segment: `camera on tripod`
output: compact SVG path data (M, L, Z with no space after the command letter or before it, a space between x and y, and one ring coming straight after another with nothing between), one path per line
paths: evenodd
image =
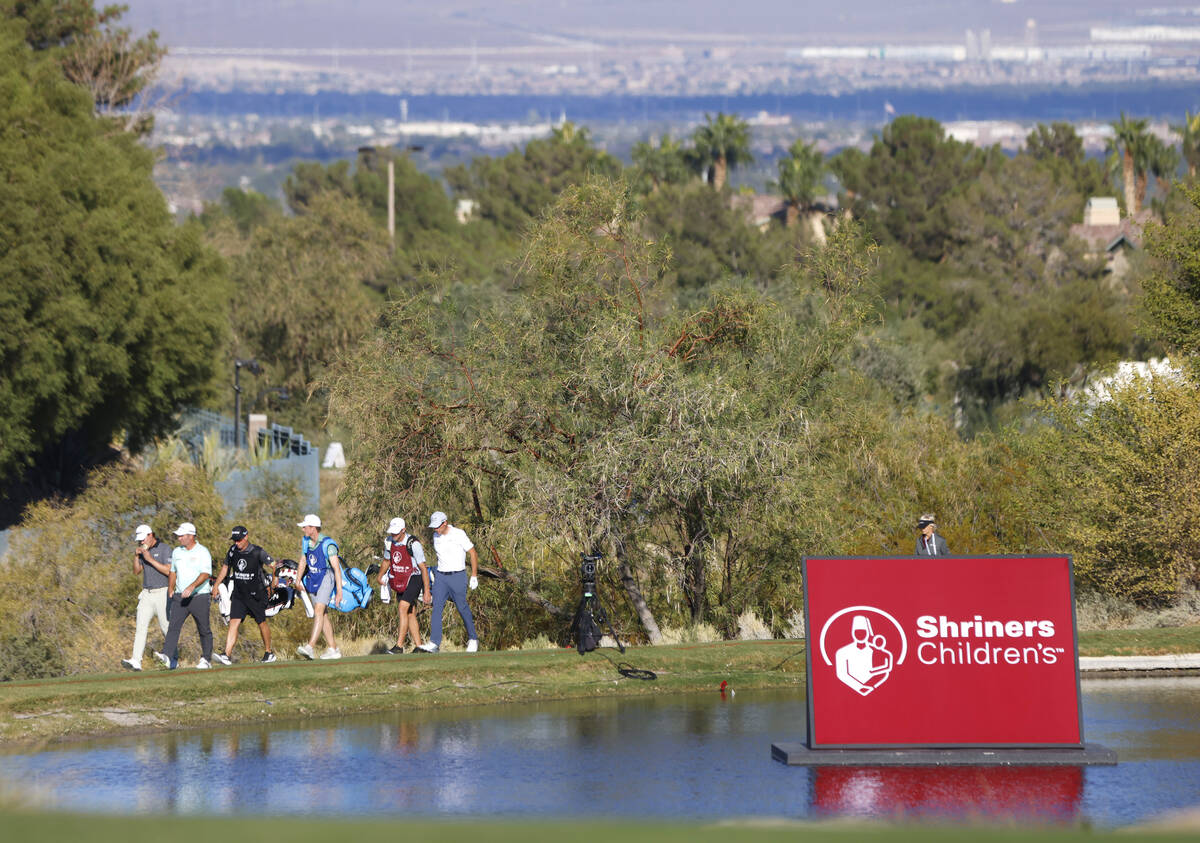
M602 558L601 554L589 555L583 554L581 559L580 568L584 596L593 596L596 589L596 578L597 564Z
M616 634L596 593L597 564L602 558L601 554L581 554L580 570L582 585L582 596L571 626L571 631L576 638L578 651L582 655L597 648L602 636L602 626L607 625L620 652L624 653L624 648Z

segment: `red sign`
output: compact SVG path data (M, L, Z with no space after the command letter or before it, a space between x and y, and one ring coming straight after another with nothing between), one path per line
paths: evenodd
M808 731L810 748L1079 746L1083 745L1071 562L1068 557L896 558L821 558L804 560L808 671Z

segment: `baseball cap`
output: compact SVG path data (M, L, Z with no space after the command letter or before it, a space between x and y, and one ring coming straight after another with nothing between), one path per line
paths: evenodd
M183 522L173 533L178 536L189 535L196 535L197 532L194 524L190 522Z
M235 526L231 532L230 539L232 541L239 541L243 539L248 535L247 527L239 525L240 526Z
M435 511L431 516L429 528L437 528L447 521L448 519L445 513L440 511Z
M145 524L140 524L135 531L134 540L140 542L144 540L147 536L153 532L152 526Z
M310 513L305 516L302 521L297 524L298 527L310 527L321 528L321 519L315 514Z
M391 519L387 527L387 533L390 535L398 534L405 531L406 527L406 523L404 519L400 517L396 517Z

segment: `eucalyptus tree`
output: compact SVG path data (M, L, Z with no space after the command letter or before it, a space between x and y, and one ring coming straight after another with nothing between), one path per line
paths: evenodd
M671 610L666 591L682 590L690 619L703 619L711 607L713 555L719 544L734 554L742 544L727 537L755 530L752 512L773 506L807 445L805 407L823 387L834 361L870 312L865 293L875 254L853 225L845 226L803 272L795 268L774 297L753 289L718 286L695 311L677 311L668 275L669 250L643 235L631 190L625 184L594 180L568 190L527 239L514 294L501 302L469 310L450 287L436 297L407 301L386 313L381 330L350 356L330 379L332 416L349 427L355 444L344 497L354 520L372 524L399 502L409 511L454 507L468 519L492 574L558 617L571 575L535 573L530 561L548 554L561 560L578 550L605 550L648 640L661 640L656 613ZM791 556L764 554L757 572L795 563ZM750 560L733 558L730 571Z
M709 183L716 190L721 190L727 180L728 171L742 164L753 163L753 157L750 150L750 129L747 122L719 111L716 117L705 114L705 123L693 132L694 153L701 168L707 171Z

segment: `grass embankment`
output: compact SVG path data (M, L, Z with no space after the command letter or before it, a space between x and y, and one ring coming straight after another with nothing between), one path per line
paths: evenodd
M365 656L334 661L290 661L271 665L243 664L206 671L151 669L139 674L119 673L0 684L0 743L32 743L96 735L165 730L262 719L281 720L394 709L588 697L595 695L645 695L716 689L723 679L736 689L804 686L804 643L800 641L750 641L630 648L625 656L607 648L581 657L573 650L551 650ZM1182 628L1088 632L1080 635L1080 655L1141 655L1200 652L1200 626ZM639 681L617 673L620 661L658 674L655 681Z
M607 648L581 657L575 650L552 650L364 656L333 661L291 661L269 665L247 664L204 671L152 669L138 674L122 673L0 684L0 743L36 742L121 732L172 729L249 720L302 718L403 708L500 703L532 699L560 699L619 694L631 695L716 690L723 679L735 688L803 686L803 641L761 641L630 648L624 656ZM647 681L624 677L616 668L620 662L657 673L657 680Z
M1105 630L1082 632L1079 637L1079 656L1140 656L1195 653L1200 653L1200 625L1183 627L1136 629Z
M398 834L418 840L442 843L526 843L530 841L619 840L623 843L718 843L798 840L807 843L845 843L856 839L883 840L889 843L943 843L969 838L976 843L1068 843L1104 837L1127 841L1196 839L1194 832L1178 831L1170 833L1125 829L1114 833L1082 829L1028 829L981 827L901 827L840 822L829 824L761 821L706 824L575 821L567 822L518 822L506 820L482 822L324 820L300 818L121 817L0 812L0 822L11 840L85 840L89 843L208 843L233 837L265 843L320 843L332 839L351 839L358 843L394 843Z

